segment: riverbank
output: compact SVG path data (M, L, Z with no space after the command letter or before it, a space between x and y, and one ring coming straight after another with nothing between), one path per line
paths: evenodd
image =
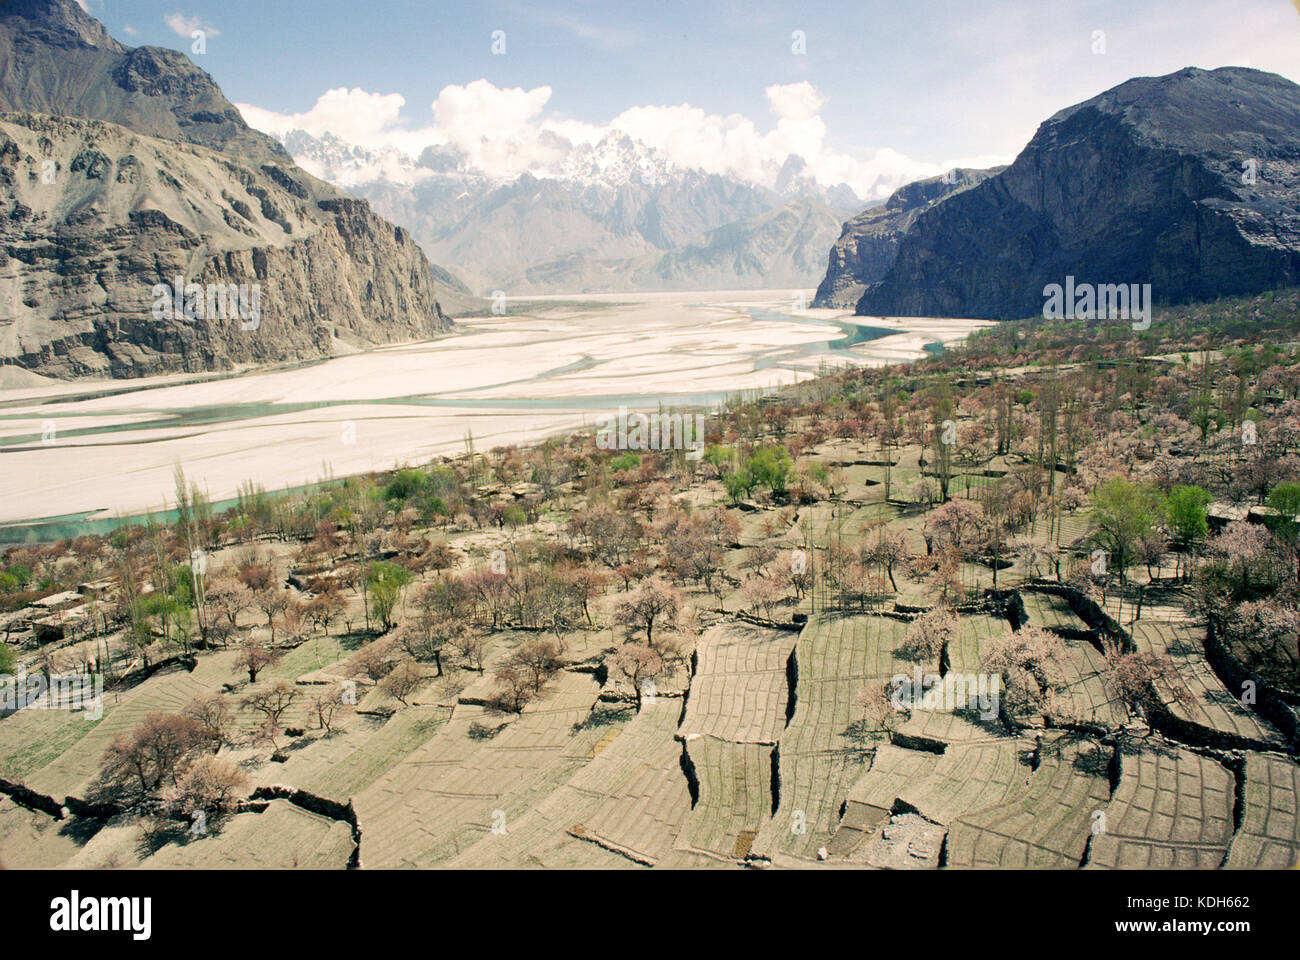
M162 382L28 385L0 394L0 524L11 526L47 517L88 524L161 509L172 497L172 473L177 463L217 502L236 497L240 484L251 479L272 491L462 452L470 435L477 449L534 442L550 435L587 426L618 408L708 407L737 392L769 390L813 377L823 365L877 364L917 359L933 344L958 342L984 321L855 318L838 311L800 310L788 291L566 296L558 309L467 319L456 337L383 348L306 365Z

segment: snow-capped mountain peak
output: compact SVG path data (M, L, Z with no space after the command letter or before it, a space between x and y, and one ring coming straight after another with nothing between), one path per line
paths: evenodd
M351 144L328 131L317 137L302 130L294 129L279 137L284 146L303 168L317 177L345 189L379 181L410 185L420 178L421 174L416 161L398 149L390 147L374 150Z
M560 168L558 177L588 186L595 185L617 188L632 183L652 186L665 181L674 175L674 165L662 159L643 143L621 133L611 131L595 144L581 144L570 153Z

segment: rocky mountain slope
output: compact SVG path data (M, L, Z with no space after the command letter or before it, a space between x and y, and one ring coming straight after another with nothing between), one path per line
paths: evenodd
M513 288L530 290L558 288L587 292L605 292L781 288L802 289L819 268L822 251L838 229L839 213L813 200L797 200L747 219L706 232L695 241L668 250L629 258L604 259L578 254L532 265Z
M450 266L479 295L501 288L512 294L811 285L821 273L827 246L834 240L844 214L861 209L862 203L846 185L823 189L804 170L801 158L790 156L774 189L698 170L673 168L636 140L612 133L595 144L578 144L553 177L524 174L512 180L492 179L473 169L453 151L428 149L415 161L393 150L367 151L330 134L317 137L295 129L284 134L283 143L300 164L317 175L370 200L381 213L409 226L419 244L435 261ZM788 229L780 241L773 237L774 220Z
M233 364L329 356L339 345L362 346L433 336L451 327L436 301L429 263L408 233L375 215L367 205L295 167L277 142L249 128L209 77L175 51L122 47L72 0L12 0L0 7L0 103L9 113L0 114L0 179L6 193L0 215L0 361L51 376L103 375L133 377L167 372L230 368ZM203 311L157 312L155 287L179 278L188 284L258 285L260 317L214 320Z
M831 249L826 274L819 287L812 306L822 308L853 309L868 285L881 279L893 264L901 239L920 215L948 197L983 181L1003 168L991 170L956 169L943 176L914 182L901 187L882 205L875 205L845 223L839 238Z
M1156 303L1175 303L1252 293L1300 282L1300 87L1279 76L1245 68L1186 69L1167 76L1132 80L1048 119L1010 168L922 212L900 243L893 267L858 301L858 315L938 315L1009 319L1039 314L1044 308L1044 287L1073 276L1078 284L1150 283Z
M245 156L260 162L288 162L289 156L277 142L249 128L209 75L198 69L182 52L151 46L129 48L112 39L101 23L83 11L75 0L8 0L0 5L0 112L32 112L107 120L145 135L170 140L181 140Z

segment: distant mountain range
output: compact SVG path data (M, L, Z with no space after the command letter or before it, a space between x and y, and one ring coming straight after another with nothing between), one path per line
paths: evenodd
M855 309L859 315L922 315L1006 319L1041 314L1048 284L1098 285L1149 284L1156 303L1180 303L1255 293L1300 283L1300 87L1280 76L1246 68L1186 69L1170 75L1132 80L1049 118L1011 166L926 204L901 233L888 268L862 271L865 287ZM853 288L834 253L823 288L828 299Z
M364 346L433 336L452 327L435 299L432 269L410 234L375 215L367 204L299 169L276 141L248 127L209 76L176 51L153 47L129 48L118 43L73 0L11 0L0 6L0 180L6 195L0 218L0 362L52 376L104 375L134 377L168 372L227 369L242 363L315 358ZM257 317L227 310L223 298L239 290L246 300L257 289ZM181 295L161 302L161 291L177 288Z
M870 314L1013 318L1040 314L1049 284L1150 284L1156 302L1182 303L1300 284L1300 86L1278 76L1244 68L1186 69L1164 77L1135 79L1047 119L1013 165L988 171L964 170L906 185L882 204L867 205L844 184L826 189L793 154L771 186L678 166L621 132L569 150L557 170L502 179L485 176L454 149L429 147L415 159L395 150L368 151L332 136L289 131L279 140L250 128L208 75L175 50L124 47L74 0L7 0L0 9L0 363L51 376L137 376L317 357L447 332L452 325L438 298L456 311L481 308L483 296L642 290L807 287L823 277L814 304ZM211 300L259 289L257 318L195 309L190 287Z
M294 129L282 135L282 142L298 163L320 177L369 200L382 214L408 227L428 255L460 277L480 296L501 288L511 294L812 286L821 273L826 250L838 234L841 220L865 205L846 184L824 189L807 172L802 158L789 156L773 188L668 164L643 144L614 132L595 144L581 144L570 153L555 177L524 174L509 180L489 178L467 166L464 158L449 150L428 148L415 160L395 150L369 151L328 134L318 137Z

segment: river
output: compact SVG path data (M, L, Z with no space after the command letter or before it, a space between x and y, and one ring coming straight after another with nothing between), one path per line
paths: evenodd
M984 321L854 318L841 311L803 310L799 303L810 291L637 294L533 298L530 311L460 321L458 335L439 340L382 348L305 365L216 378L166 377L140 381L49 382L0 391L0 543L107 530L125 517L163 508L173 497L173 469L177 463L217 502L234 498L242 482L252 480L271 491L462 452L471 433L476 449L532 441L587 424L620 408L707 407L736 392L766 389L813 377L823 364L906 362L960 340Z

